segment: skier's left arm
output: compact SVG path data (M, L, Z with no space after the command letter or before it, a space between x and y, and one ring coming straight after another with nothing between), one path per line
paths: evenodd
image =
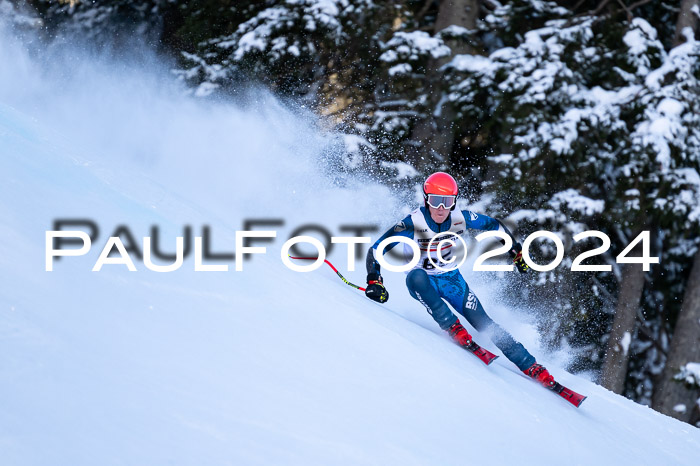
M365 293L367 297L381 303L387 302L389 296L387 291L383 284L383 280L380 273L381 268L376 255L377 249L379 244L386 239L397 236L402 236L413 239L414 226L410 215L388 230L369 248L366 259L367 277L367 285ZM385 246L383 253L386 253L398 244L398 241Z
M467 228L489 231L499 231L506 234L511 238L512 242L511 248L509 252L517 269L522 273L526 273L529 268L522 258L522 246L506 226L500 220L481 214L465 210L462 213L465 219ZM503 240L500 241L505 244Z

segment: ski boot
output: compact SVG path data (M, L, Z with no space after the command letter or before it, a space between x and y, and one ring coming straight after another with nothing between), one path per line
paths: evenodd
M535 363L527 369L523 371L524 374L534 379L538 382L545 387L550 389L554 387L556 383L553 377L543 365Z
M461 324L458 319L448 330L450 336L461 346L465 347L469 347L472 343L472 337Z

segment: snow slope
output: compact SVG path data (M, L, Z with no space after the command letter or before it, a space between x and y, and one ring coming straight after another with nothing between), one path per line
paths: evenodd
M0 40L0 400L0 463L9 465L212 464L400 464L404 465L501 464L697 464L700 431L557 369L555 356L543 354L525 318L494 303L483 288L477 290L490 311L548 365L562 383L590 396L578 410L525 378L503 357L488 367L453 344L405 290L402 273L385 276L392 299L381 307L341 282L326 268L310 273L294 273L282 265L278 251L291 230L307 222L322 223L337 235L342 224L382 224L403 214L387 188L328 173L323 167L329 144L308 116L290 112L265 95L245 107L186 99L156 70L77 60L69 68L38 65L12 40ZM151 224L160 226L162 250L173 251L175 238L187 223L199 234L203 225L211 226L214 252L234 250L234 232L249 218L282 218L286 221L266 253L244 263L244 271L212 272L195 272L191 255L178 272L154 273L136 260L137 273L118 265L106 265L101 272L90 272L109 233L122 223L139 238L148 235ZM58 260L52 273L44 270L44 236L55 218L95 219L102 230L88 256ZM362 261L355 272L344 273L352 282L363 282ZM345 270L345 254L338 249L332 259ZM480 343L497 353L485 336L474 333Z

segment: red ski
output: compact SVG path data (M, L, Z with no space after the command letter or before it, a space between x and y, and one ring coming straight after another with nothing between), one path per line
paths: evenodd
M573 405L578 408L581 404L587 397L583 395L577 393L566 387L562 385L556 382L550 389L569 402Z
M461 347L471 352L487 365L490 365L498 356L494 354L483 348L476 343L472 340L469 345L464 345Z

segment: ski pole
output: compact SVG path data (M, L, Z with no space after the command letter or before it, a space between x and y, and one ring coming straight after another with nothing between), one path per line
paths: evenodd
M341 274L339 272L328 260L324 260L325 263L330 266L333 271L340 277L340 279L348 285L361 291L365 291L365 288L363 288L350 282ZM290 259L305 260L317 260L317 257L296 257L289 255Z

